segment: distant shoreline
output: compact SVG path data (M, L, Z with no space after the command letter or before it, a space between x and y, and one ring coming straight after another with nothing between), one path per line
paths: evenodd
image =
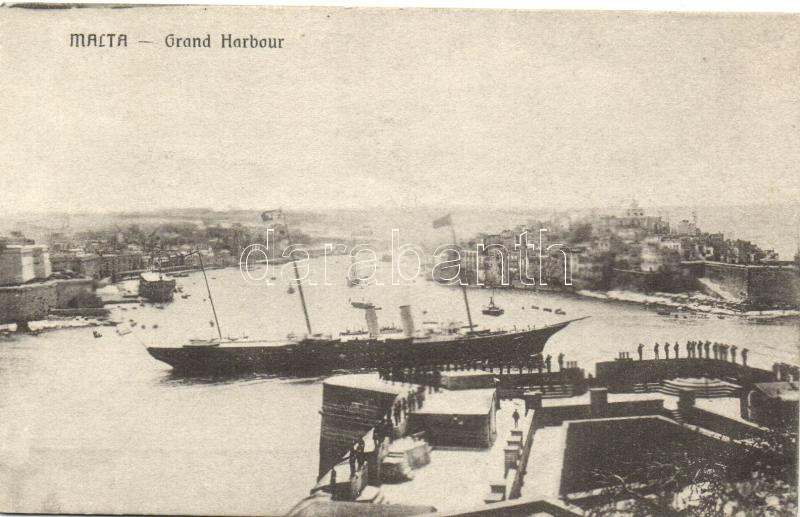
M771 320L783 318L800 317L800 309L787 309L755 310L747 311L716 307L712 305L716 300L700 293L663 293L647 294L633 291L623 290L599 291L586 289L571 291L552 289L529 289L505 286L497 289L519 292L528 292L540 294L552 294L589 299L605 302L616 302L660 309L672 309L670 315L676 319L696 318L706 316L736 317L757 320ZM485 289L489 286L468 285L474 289ZM683 301L674 301L678 297Z

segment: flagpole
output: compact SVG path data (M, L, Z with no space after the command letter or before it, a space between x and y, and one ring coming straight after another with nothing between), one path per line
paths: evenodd
M294 251L292 248L290 255L293 265L295 277L297 281L297 287L303 310L306 325L309 337L312 335L312 330L302 287L302 282L299 281L299 273L297 263L293 258ZM280 213L283 218L284 228L286 232L287 239L290 249L293 245L285 215L282 209L280 209Z
M459 283L461 287L467 314L470 332L474 331L474 327L471 315L468 299L467 291L466 287L462 281L462 269L459 263ZM457 240L453 224L451 219L449 224L454 245L457 245Z

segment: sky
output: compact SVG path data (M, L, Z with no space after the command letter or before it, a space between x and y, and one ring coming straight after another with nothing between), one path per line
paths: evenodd
M455 205L463 207L585 208L627 205L634 198L643 206L737 205L791 203L800 199L800 81L800 19L799 15L687 14L491 11L138 7L134 9L0 10L0 122L0 212L146 210L179 207L255 208L278 206L308 209ZM128 48L68 48L70 32L128 33ZM221 33L286 38L281 50L218 48ZM213 49L165 48L164 37L211 35Z

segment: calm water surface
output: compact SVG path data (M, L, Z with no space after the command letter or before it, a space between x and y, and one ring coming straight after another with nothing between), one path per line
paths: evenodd
M296 379L253 376L230 380L183 379L172 376L168 366L151 358L143 347L150 344L180 344L190 338L212 337L216 334L201 275L177 279L189 299L177 298L162 310L152 306L126 305L113 308L113 317L129 328L133 319L137 328L129 335L119 336L112 327L99 328L104 337L94 340L91 328L56 331L0 341L0 509L18 512L280 514L309 492L316 475L320 418L321 379ZM750 364L769 368L774 360L797 362L800 333L796 319L759 325L739 319L669 320L639 306L590 300L560 295L502 291L495 298L507 313L499 319L480 315L480 306L488 302L489 291L472 290L469 294L475 320L484 326L505 327L551 324L565 318L592 316L553 336L545 351L555 356L561 352L593 373L593 362L614 358L621 349L635 354L636 344L679 340L708 339L750 348ZM349 308L348 298L368 297L384 308L378 313L382 324L399 323L398 305L412 304L418 322L465 320L460 291L428 282L402 288L388 285L354 289L342 285L347 261L341 258L328 263L328 280L335 285L306 288L314 332L332 332L365 327L361 311ZM287 295L285 285L255 287L244 283L237 269L209 271L209 278L224 335L278 339L305 329L297 295ZM530 305L565 309L566 317L531 309ZM323 283L322 262L315 262L315 279ZM382 278L388 283L388 264L380 263Z

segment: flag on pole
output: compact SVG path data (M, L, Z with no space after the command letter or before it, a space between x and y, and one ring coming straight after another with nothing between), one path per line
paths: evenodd
M451 214L447 214L447 215L437 219L433 221L433 227L434 229L439 228L445 226L452 226L452 223Z
M268 210L261 213L261 217L263 222L271 221L278 218L280 216L281 212L279 209L277 210Z

